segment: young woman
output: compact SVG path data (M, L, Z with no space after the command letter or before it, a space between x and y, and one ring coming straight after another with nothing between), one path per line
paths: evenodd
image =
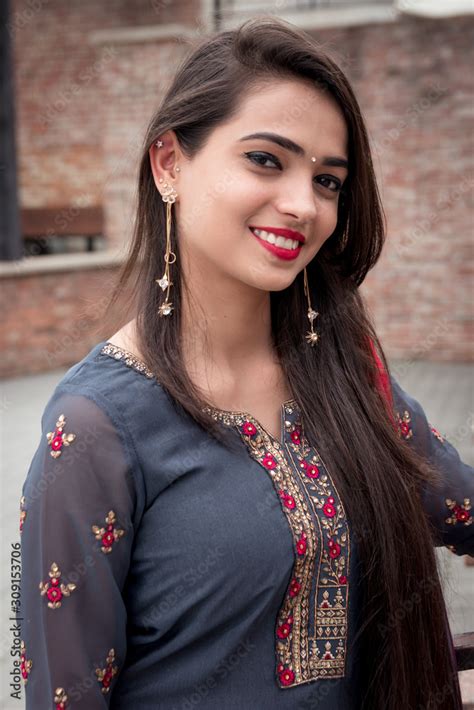
M473 471L427 419L420 404L404 392L391 374L358 288L379 258L384 239L384 222L364 123L354 93L340 68L309 35L277 19L260 17L204 41L182 63L147 132L139 172L137 220L130 253L112 303L133 283L133 317L107 341L99 343L61 379L44 412L42 437L22 490L22 665L28 708L203 709L233 710L461 708L455 660L433 547L443 545L459 555L474 553L474 528L470 511L474 488Z

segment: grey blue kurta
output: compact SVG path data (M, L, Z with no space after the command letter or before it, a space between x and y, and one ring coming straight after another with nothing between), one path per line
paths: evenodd
M353 709L357 695L357 653L350 652L361 609L357 546L335 483L316 450L308 445L296 401L282 403L280 441L268 434L250 414L213 409L211 413L235 434L238 450L231 452L184 414L144 364L125 351L103 341L66 373L49 400L43 416L41 439L23 486L21 505L22 580L21 593L22 674L26 679L26 710L47 710L58 707L92 710L109 707L118 710L184 710L188 709L241 710ZM457 554L474 554L471 501L474 497L474 470L463 463L454 447L427 422L422 407L391 378L394 412L401 437L441 467L444 489L423 494L426 512L441 536L439 542Z

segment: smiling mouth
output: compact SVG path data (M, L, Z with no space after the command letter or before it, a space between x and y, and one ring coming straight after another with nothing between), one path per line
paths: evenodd
M289 247L284 244L281 247L281 241L277 242L280 238L270 234L268 236L260 230L249 227L249 230L265 250L269 252L282 261L292 261L296 259L300 253L303 245L295 240L283 238L283 242L290 242ZM295 249L294 246L295 242L297 245Z
M272 233L250 227L250 229L254 235L258 237L259 239L275 246L279 248L288 250L289 251L295 251L301 246L301 242L297 240L278 236Z

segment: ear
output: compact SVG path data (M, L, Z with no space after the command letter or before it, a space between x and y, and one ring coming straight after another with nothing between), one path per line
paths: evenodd
M164 182L168 182L171 186L176 180L176 165L180 163L181 152L177 138L173 130L169 130L159 136L149 149L149 153L150 163L156 187L160 191ZM163 145L159 148L156 142L160 141Z

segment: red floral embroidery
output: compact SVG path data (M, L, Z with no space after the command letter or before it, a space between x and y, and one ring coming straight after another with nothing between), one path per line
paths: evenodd
M246 421L242 427L242 429L243 433L249 436L254 436L257 431L257 430L254 424L248 421Z
M347 577L345 575L341 575L340 577L339 575L339 580L340 584L344 585L347 584Z
M60 687L56 688L54 698L55 706L56 710L62 710L67 707L68 697L64 689Z
M101 550L107 554L111 552L113 544L122 537L125 533L124 529L115 528L116 519L114 511L112 509L105 518L107 524L106 528L95 525L92 526L92 531L95 535L96 539L102 542Z
M289 494L288 494L283 490L279 490L278 492L283 501L283 503L286 507L290 509L294 509L296 507L296 503L294 497Z
M328 541L329 553L330 557L334 559L335 558L339 557L339 556L341 552L341 547L338 543L333 541L334 540L330 540Z
M413 437L413 432L411 426L411 420L410 413L405 410L402 416L397 411L397 424L399 436L405 439L409 439Z
M291 631L293 621L293 617L294 616L290 615L285 622L278 626L277 631L277 635L279 638L286 639L289 635Z
M336 514L336 510L334 506L335 501L333 497L328 497L326 502L323 507L323 511L326 516L329 517L334 517Z
M472 517L468 512L471 508L470 499L465 497L463 504L457 504L457 502L450 499L445 499L446 504L453 514L444 520L448 524L456 525L459 521L460 522L467 526L471 525L473 521Z
M54 432L49 432L47 435L47 440L51 447L50 455L54 458L61 456L61 450L63 446L68 446L76 439L76 435L72 433L65 434L63 431L66 421L64 414L61 414L56 423L56 428Z
M19 530L20 534L22 533L24 522L26 518L27 512L24 507L26 502L26 500L25 496L22 496L20 500L20 521Z
M435 427L430 424L429 423L429 427L431 431L441 443L444 443L445 439Z
M118 671L118 666L113 665L115 658L115 652L113 648L111 648L106 659L106 667L103 669L96 669L95 671L99 681L103 687L101 689L103 693L108 693L110 688L111 681Z
M306 553L307 547L307 537L306 535L303 531L302 533L296 544L297 553L300 555L304 555Z
M293 578L290 583L289 589L289 593L290 597L292 597L296 596L299 592L301 588L300 584L297 580Z
M70 593L76 589L76 585L71 583L67 584L61 583L61 573L56 563L54 561L50 568L49 577L51 578L51 582L40 582L39 587L41 591L41 595L46 595L48 599L48 607L55 609L61 607L62 596L66 597L70 596Z
M299 428L295 428L290 434L290 436L292 440L295 444L300 444L301 442L301 432Z
M300 466L304 471L306 476L310 478L319 478L320 472L318 466L309 462L305 460L300 460Z
M279 672L279 678L282 685L287 686L292 684L290 683L293 683L295 677L294 673L291 669L287 668L282 668L284 669Z
M28 677L32 667L32 661L26 658L26 649L24 641L22 639L20 647L20 670L25 686L28 680Z
M264 467L270 470L274 469L277 467L277 463L275 459L271 454L267 453L264 458L263 457L262 463Z

